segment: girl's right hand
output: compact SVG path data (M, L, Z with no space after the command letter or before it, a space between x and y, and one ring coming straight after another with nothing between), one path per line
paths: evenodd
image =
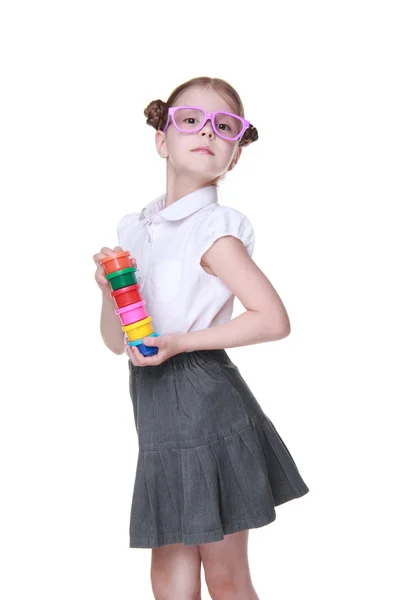
M101 248L100 252L93 255L93 259L97 267L95 274L95 279L97 283L103 294L111 296L111 290L110 285L108 281L105 276L105 272L104 268L100 263L101 259L107 256L115 256L118 252L122 252L124 250L122 248L117 246L113 250L107 247ZM133 258L131 258L131 265L136 267L136 260Z

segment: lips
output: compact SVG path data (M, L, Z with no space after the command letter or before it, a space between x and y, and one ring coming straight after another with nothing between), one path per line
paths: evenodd
M201 146L201 147L196 148L191 151L196 152L212 155L214 155L214 154L209 147L205 146Z

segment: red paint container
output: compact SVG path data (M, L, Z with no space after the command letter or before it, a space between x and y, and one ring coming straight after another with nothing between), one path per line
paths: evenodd
M110 293L113 298L118 308L124 307L130 304L133 304L142 301L143 299L140 292L140 284L137 283L132 285L121 288Z

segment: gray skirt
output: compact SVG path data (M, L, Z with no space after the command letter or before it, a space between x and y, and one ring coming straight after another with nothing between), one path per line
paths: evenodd
M129 384L138 439L138 453L130 519L130 548L154 548L173 543L192 545L222 540L226 534L266 525L275 520L275 506L302 496L309 491L288 449L271 421L265 414L237 368L224 349L180 353L155 366L137 367L129 359Z

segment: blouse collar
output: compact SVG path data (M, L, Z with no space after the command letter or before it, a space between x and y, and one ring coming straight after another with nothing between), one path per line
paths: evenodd
M163 219L171 221L182 219L205 207L218 201L217 186L212 184L189 193L165 208L166 193L159 196L146 205L141 211L139 216L139 220L145 220L145 222L158 222Z

